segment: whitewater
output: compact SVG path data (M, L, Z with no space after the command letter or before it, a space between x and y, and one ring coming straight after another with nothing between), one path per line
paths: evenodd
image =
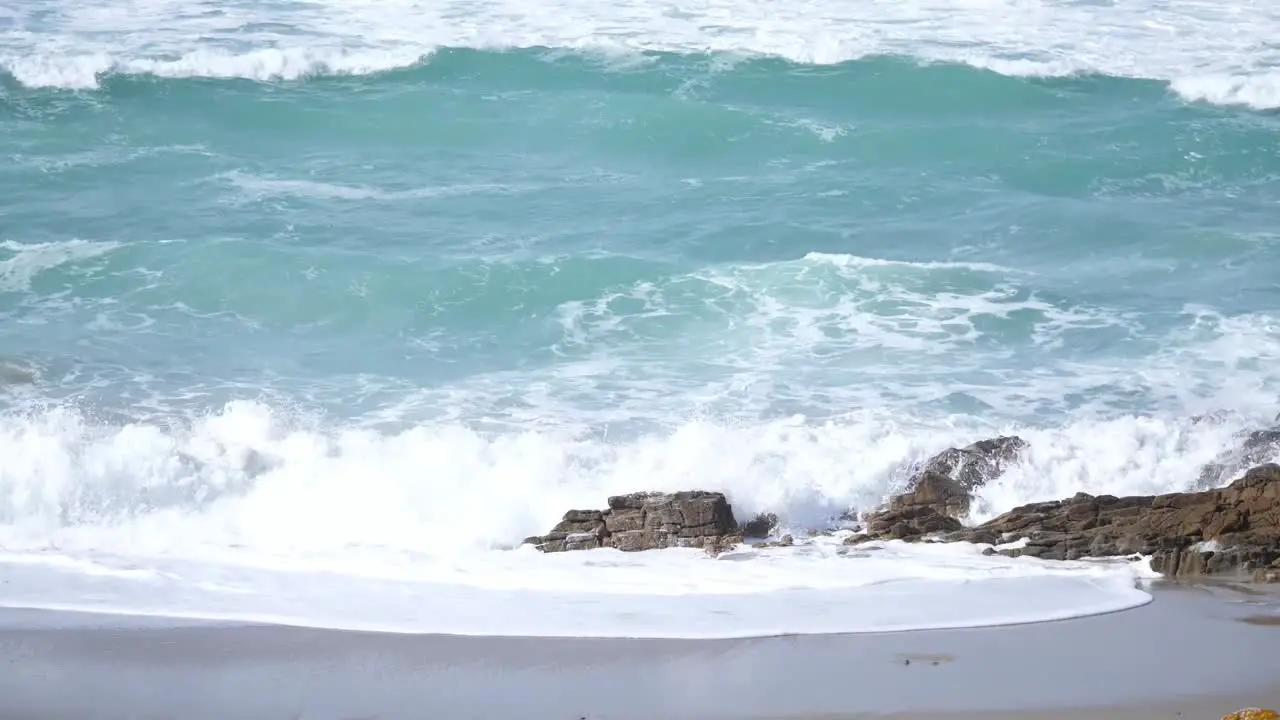
M819 2L790 6L742 0L680 5L658 2L260 2L0 2L0 606L266 622L379 631L523 636L712 637L879 631L1033 622L1121 610L1150 601L1144 558L1057 562L983 554L984 546L888 542L846 547L850 517L903 490L919 462L948 447L1015 432L1030 444L1016 466L978 491L971 522L1074 493L1145 494L1202 488L1201 472L1280 412L1280 234L1280 44L1280 9L1252 2ZM568 508L602 508L610 494L693 489L724 491L740 520L771 511L794 547L541 554L521 540L548 531ZM1245 468L1230 464L1208 484L1226 484Z
M102 73L154 74L163 77L294 78L317 73L364 74L420 63L439 48L549 48L627 56L642 51L778 56L797 62L827 64L876 55L902 54L927 61L961 62L1007 74L1055 76L1094 74L1162 80L1188 99L1268 108L1280 106L1280 47L1274 41L1280 10L1261 2L1220 3L1195 0L1102 3L1019 0L884 3L865 0L832 1L782 7L770 2L734 0L695 5L639 0L603 5L588 0L551 2L453 0L433 4L410 0L383 3L325 0L320 2L247 4L145 0L72 5L58 0L41 0L1 8L0 66L26 86L93 88Z

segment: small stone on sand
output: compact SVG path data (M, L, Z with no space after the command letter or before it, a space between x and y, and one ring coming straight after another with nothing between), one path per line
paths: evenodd
M1280 720L1280 713L1270 709L1252 708L1246 708L1226 716L1221 720Z

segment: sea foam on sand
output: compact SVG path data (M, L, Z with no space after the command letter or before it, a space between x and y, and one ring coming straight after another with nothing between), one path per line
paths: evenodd
M1145 604L1152 597L1138 585L1152 574L1144 561L1055 562L981 555L982 547L968 544L908 544L896 541L845 548L839 534L798 547L761 549L743 548L713 558L700 551L674 549L632 554L611 550L543 555L528 547L513 551L481 553L447 562L407 558L397 564L384 555L348 556L345 561L258 558L253 564L157 557L143 559L84 554L8 553L0 556L0 606L245 621L358 630L469 635L680 638L716 638L969 627L1054 620L1120 610Z

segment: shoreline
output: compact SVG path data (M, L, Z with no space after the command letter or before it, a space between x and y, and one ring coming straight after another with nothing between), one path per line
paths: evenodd
M549 638L402 634L36 610L0 609L0 659L10 670L0 674L0 715L7 717L176 717L349 718L493 717L559 720L647 718L801 719L888 718L1079 718L1221 717L1244 707L1280 705L1280 663L1274 662L1280 633L1280 589L1260 586L1158 582L1151 586L1154 601L1136 608L1075 619L982 628L712 640Z

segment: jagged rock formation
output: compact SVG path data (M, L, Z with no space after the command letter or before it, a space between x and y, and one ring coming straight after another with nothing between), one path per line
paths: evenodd
M866 517L866 535L875 538L908 538L958 530L963 527L962 519L968 516L974 490L1002 474L1017 460L1028 443L1016 436L1007 436L976 442L964 448L949 448L925 462L920 473L909 483L907 491L892 498L886 507Z
M1166 576L1189 577L1212 575L1267 581L1280 580L1280 465L1270 464L1253 468L1225 488L1196 492L1124 497L1080 493L1068 499L1021 506L974 528L954 527L959 522L947 515L947 501L910 506L910 518L898 511L897 521L887 533L851 537L855 543L883 537L907 540L935 540L998 544L1027 539L1025 546L998 551L1011 556L1025 555L1057 560L1142 554L1152 556L1152 568Z
M1280 464L1255 466L1226 487L1195 492L1125 497L1079 493L1064 500L1023 505L978 526L965 527L974 490L1004 473L1028 445L1018 437L1001 437L947 450L925 462L906 490L866 518L865 532L847 539L848 545L886 539L913 541L961 541L993 545L988 552L1055 560L1138 555L1151 556L1153 569L1171 577L1219 576L1269 582L1280 581ZM744 536L759 537L769 533L777 519L766 512L740 527L723 493L691 491L674 493L637 493L609 498L606 510L570 510L550 533L525 540L546 552L602 548L632 551L676 547L695 547L714 552L742 543ZM1242 453L1266 452L1280 440L1280 431L1262 431L1249 438ZM766 546L791 544L789 537Z
M1001 475L1018 460L1020 455L1029 445L1019 436L1002 436L976 442L963 448L950 448L932 457L925 463L921 474L935 474L949 477L968 493ZM961 516L968 513L968 502L967 497L959 508Z

